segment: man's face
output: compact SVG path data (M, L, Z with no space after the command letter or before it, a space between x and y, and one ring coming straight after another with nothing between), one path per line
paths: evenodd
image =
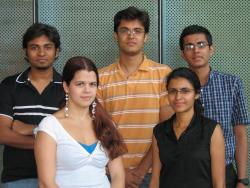
M197 34L195 34L187 35L185 38L184 36L184 41L183 45L184 49L181 53L181 55L186 62L188 63L190 68L193 69L203 68L208 67L209 69L209 59L212 54L213 54L214 50L213 46L210 46L209 48L208 42L206 38L205 34L201 33Z
M52 66L55 59L59 52L59 49L56 49L54 43L51 41L50 41L48 37L44 35L41 36L36 38L28 42L26 52L27 57L30 64L32 68L43 70L44 69L45 70L51 67Z
M114 34L119 46L120 52L130 55L135 55L142 52L143 51L144 43L146 42L147 38L147 34L145 34L145 31L143 26L139 20L121 20L121 22L118 28L117 33L114 33Z

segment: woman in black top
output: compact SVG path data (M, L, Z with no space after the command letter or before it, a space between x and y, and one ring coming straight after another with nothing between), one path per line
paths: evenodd
M213 120L207 118L202 115L202 106L199 99L199 94L201 86L198 77L194 72L187 68L177 68L167 77L167 89L169 102L175 113L170 119L159 124L154 128L153 145L153 161L152 178L150 184L150 188L225 188L225 150L223 134L219 124Z

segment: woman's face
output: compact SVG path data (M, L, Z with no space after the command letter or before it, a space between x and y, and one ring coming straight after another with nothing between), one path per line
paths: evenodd
M180 113L187 112L194 109L194 104L195 100L199 98L199 94L196 93L193 86L192 85L187 79L179 77L180 78L175 78L171 80L170 81L168 85L168 96L169 102L171 106L176 113Z
M94 100L96 96L97 88L97 79L96 75L94 71L90 71L90 72L86 70L80 70L75 73L75 74L69 85L68 85L64 82L63 84L65 92L68 93L69 97L69 105L74 105L79 107L88 108Z

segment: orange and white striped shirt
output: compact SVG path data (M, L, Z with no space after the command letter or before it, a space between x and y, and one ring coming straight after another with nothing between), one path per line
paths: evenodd
M125 168L135 168L140 162L147 152L152 142L152 131L154 126L159 122L160 108L168 105L166 86L164 81L166 76L170 73L171 69L166 65L162 65L144 57L144 60L136 72L128 77L126 77L119 64L119 60L115 63L103 68L99 70L100 85L99 86L97 95L100 102L110 114L117 127L118 131L121 133L128 148L128 153L123 156L123 159Z

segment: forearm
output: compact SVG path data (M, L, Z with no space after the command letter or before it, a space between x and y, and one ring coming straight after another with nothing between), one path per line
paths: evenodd
M149 188L159 188L159 177L152 177L150 183Z
M112 177L111 184L111 188L124 188L125 186L125 182L124 177L118 176L119 175Z
M145 175L148 171L152 165L152 145L151 145L147 153L144 157L140 163L137 168L137 170L140 175L141 176L145 176Z
M36 126L37 128L37 125L29 124L23 122L18 120L14 120L12 123L12 130L13 130L18 133L24 135L33 135L33 130Z
M27 136L21 135L11 130L1 130L0 128L0 143L3 144L23 149L33 149L34 147L34 138L31 136Z
M59 188L54 181L49 182L43 181L39 181L39 188Z
M236 138L236 146L235 157L237 169L238 178L240 179L248 177L247 176L247 171L248 153L248 144L246 131L242 131L240 134L238 133L235 134ZM245 125L244 128L242 129L245 129ZM238 126L240 126L239 124Z

